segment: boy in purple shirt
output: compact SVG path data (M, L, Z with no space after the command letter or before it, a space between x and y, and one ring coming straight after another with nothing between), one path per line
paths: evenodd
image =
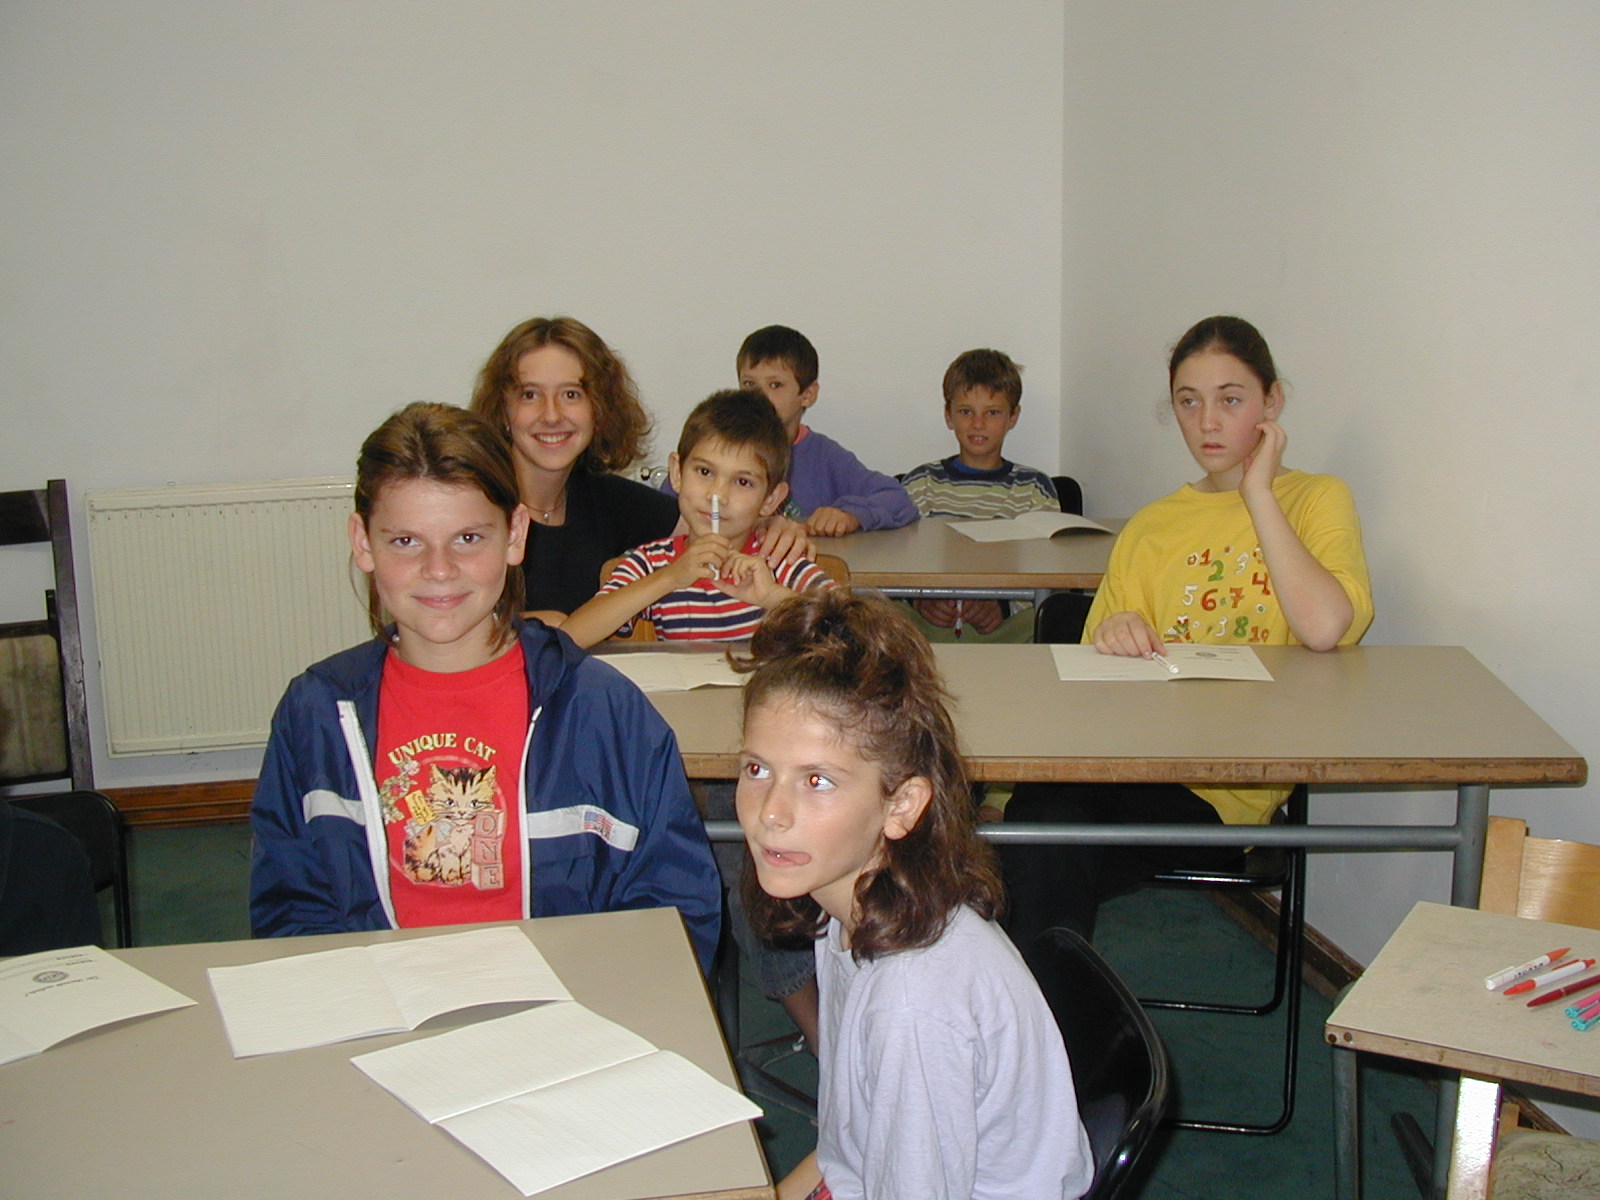
M790 502L812 537L840 536L854 531L896 528L918 520L918 511L903 487L892 477L865 467L847 448L800 423L804 413L818 398L818 355L806 336L786 326L770 325L750 334L741 345L736 360L739 386L767 396L782 420L792 444Z

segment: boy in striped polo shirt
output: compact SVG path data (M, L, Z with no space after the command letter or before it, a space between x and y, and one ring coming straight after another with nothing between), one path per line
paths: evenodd
M810 559L797 559L774 569L756 553L755 525L781 507L787 495L792 443L774 405L759 392L747 389L716 392L695 408L686 421L676 452L669 456L669 475L687 533L648 543L622 556L598 594L568 617L561 627L581 646L593 645L617 631L625 634L639 617L653 621L658 639L736 640L752 637L767 610L796 593L833 586L831 580ZM817 1036L818 1003L812 947L781 947L758 939L749 926L738 895L738 882L746 852L742 846L718 845L713 848L729 894L729 926L764 995L781 1003L814 1049ZM691 781L697 802L708 819L730 819L734 814L734 786L729 782Z
M1002 456L1006 434L1018 424L1022 391L1021 370L1008 355L991 348L965 351L950 364L943 381L945 423L958 440L958 454L913 468L901 480L922 516L985 519L1017 517L1034 510L1058 511L1058 500L1051 477L1035 469L1013 463ZM921 599L913 603L920 629L933 641L950 641L965 634L969 640L1016 642L1032 641L1032 606L1005 607L997 600Z
M798 558L773 569L758 553L753 536L756 524L779 509L787 495L791 451L782 421L766 398L748 389L715 392L695 408L686 421L676 452L669 456L669 474L686 532L648 543L624 554L597 595L569 616L561 628L581 646L590 646L617 632L625 635L638 618L651 620L658 639L743 640L753 635L766 611L793 595L832 584L813 560Z

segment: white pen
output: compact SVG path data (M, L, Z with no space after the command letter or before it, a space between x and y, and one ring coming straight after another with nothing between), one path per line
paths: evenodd
M711 524L711 532L714 534L720 534L720 496L714 493L711 498L711 508L710 512Z
M1163 666L1170 674L1176 675L1180 673L1180 668L1159 652L1153 651L1148 656L1154 661Z
M962 637L964 624L963 615L963 602L958 599L955 603L955 617L953 627L954 636L958 639Z

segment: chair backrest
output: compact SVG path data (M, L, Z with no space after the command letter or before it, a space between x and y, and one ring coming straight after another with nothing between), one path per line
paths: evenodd
M1081 1118L1090 1142L1096 1173L1085 1200L1106 1200L1123 1189L1167 1109L1169 1092L1169 1066L1165 1047L1142 1007L1114 971L1078 933L1059 927L1042 933L1027 952L1027 961L1060 1027L1071 1063Z
M1084 511L1084 502L1081 486L1072 476L1052 476L1052 482L1056 490L1060 512L1083 515Z
M80 627L66 484L63 480L50 480L45 488L0 493L0 547L43 543L52 546L54 587L46 591L44 620L31 619L1 626L0 683L8 692L5 706L14 716L0 731L0 783L28 783L53 779L70 779L75 788L92 789L93 779Z
M92 882L96 892L112 887L119 946L132 946L131 908L125 819L110 799L102 793L90 789L9 799L12 805L47 817L63 827L82 844L89 858Z
M1491 817L1486 837L1484 865L1479 904L1480 909L1559 923L1600 929L1600 846L1581 842L1530 837L1526 823L1513 818Z
M1081 642L1086 620L1093 598L1091 594L1067 591L1051 593L1036 607L1034 637L1035 643L1074 644Z
M836 555L824 554L819 553L814 560L822 571L839 586L849 586L851 578L850 568L843 558Z

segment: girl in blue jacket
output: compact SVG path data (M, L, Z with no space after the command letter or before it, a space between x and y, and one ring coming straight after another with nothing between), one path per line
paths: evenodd
M522 622L522 559L528 524L505 443L481 417L447 405L413 404L386 420L362 445L349 533L354 563L366 574L375 639L325 660L292 681L277 710L252 807L251 921L258 937L437 925L672 905L680 910L703 966L708 969L718 936L720 895L717 875L671 731L634 685L537 621Z

